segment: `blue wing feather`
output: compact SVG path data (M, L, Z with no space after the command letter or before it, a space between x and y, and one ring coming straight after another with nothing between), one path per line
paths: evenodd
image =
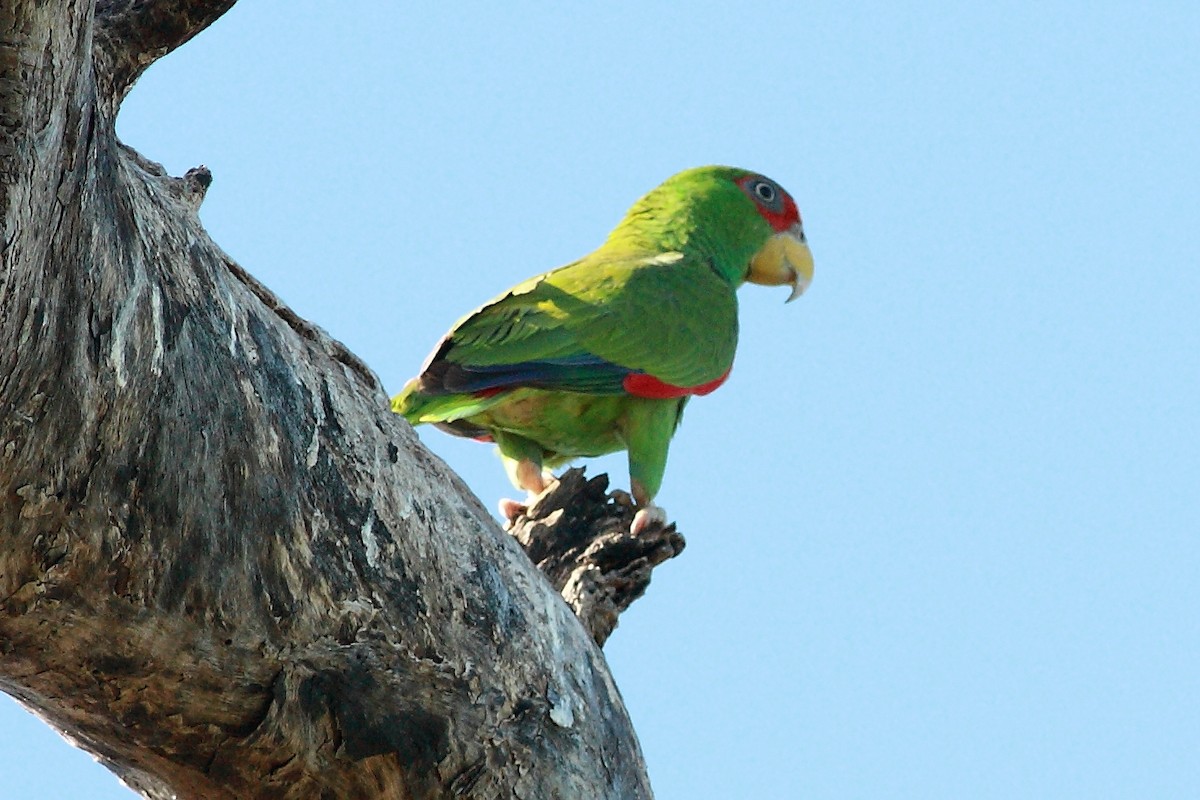
M500 365L475 365L457 364L450 366L442 377L439 388L441 392L470 394L523 387L602 394L624 394L623 379L634 371L591 354L577 354L571 356Z

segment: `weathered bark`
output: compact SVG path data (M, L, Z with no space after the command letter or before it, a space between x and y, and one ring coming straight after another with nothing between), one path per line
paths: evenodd
M119 102L146 66L195 34L233 4L228 0L77 0L52 3L6 0L0 13L0 219L4 230L0 291L0 686L104 761L145 797L219 798L410 797L638 798L651 796L639 747L602 655L561 597L452 473L423 449L406 423L392 414L375 374L318 328L301 320L210 242L195 214L211 177L202 168L174 179L115 140L114 121ZM564 573L594 576L593 596L613 596L598 615L577 602L601 642L658 560L682 546L676 534L658 531L653 553L597 547L556 558Z
M656 525L633 536L629 529L636 511L632 498L624 491L605 495L608 481L604 474L587 481L581 468L570 469L555 482L512 525L509 530L561 594L601 647L617 625L618 616L646 591L653 567L681 553L686 543L673 525Z

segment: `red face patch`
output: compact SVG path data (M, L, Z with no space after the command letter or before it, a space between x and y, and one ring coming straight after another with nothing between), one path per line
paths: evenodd
M777 184L765 177L752 174L737 181L738 185L754 202L760 214L776 232L784 231L801 221L797 205L791 196Z

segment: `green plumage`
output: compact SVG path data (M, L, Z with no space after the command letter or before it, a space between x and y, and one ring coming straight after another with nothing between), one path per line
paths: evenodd
M627 448L634 494L640 504L648 504L660 486L668 447L691 388L720 381L732 367L737 339L736 289L746 278L751 260L776 231L747 182L770 181L747 171L724 167L704 167L677 174L638 201L601 247L576 262L525 281L460 320L439 344L418 375L393 399L392 408L414 424L433 423L455 434L496 440L514 482L530 490L539 488L529 467L554 467L579 456L595 456ZM677 396L647 397L638 380L679 388Z

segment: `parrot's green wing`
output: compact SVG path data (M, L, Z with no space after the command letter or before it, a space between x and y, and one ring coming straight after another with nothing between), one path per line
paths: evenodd
M417 380L417 391L428 396L452 394L484 395L522 386L600 394L622 393L625 376L643 373L671 386L694 387L722 377L731 366L737 338L737 313L734 289L700 257L690 261L680 252L644 257L613 257L602 252L525 282L461 320L439 345Z
M732 365L737 341L737 302L734 288L715 271L707 258L672 252L639 262L615 261L604 265L602 280L581 270L565 269L549 275L547 283L566 297L559 305L595 309L595 313L580 313L568 323L586 350L606 360L652 376L665 383L681 387L698 386L722 377Z

